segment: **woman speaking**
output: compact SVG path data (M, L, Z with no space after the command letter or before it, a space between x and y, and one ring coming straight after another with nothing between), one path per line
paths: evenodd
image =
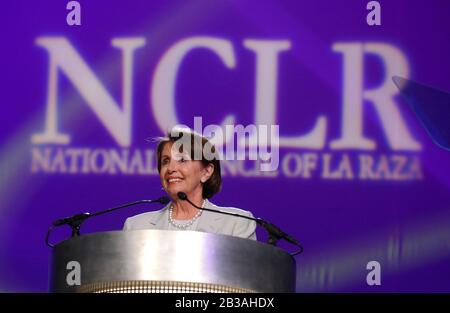
M178 231L183 230L197 231L227 235L256 240L256 222L238 217L198 209L186 201L179 199L178 192L184 192L190 201L198 207L240 214L253 217L251 212L235 208L221 207L215 205L208 200L220 191L222 182L219 156L216 152L215 148L208 139L188 130L182 130L172 130L167 137L161 138L157 147L157 165L160 178L163 187L172 200L167 206L160 210L140 214L127 219L124 226L124 230L132 230L153 229Z

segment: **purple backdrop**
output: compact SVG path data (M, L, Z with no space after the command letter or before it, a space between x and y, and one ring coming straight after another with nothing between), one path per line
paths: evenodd
M152 154L155 147L147 138L162 135L162 130L174 120L193 127L193 116L202 116L204 124L220 124L230 114L236 123L246 125L266 121L280 124L280 168L269 176L257 170L252 162L224 164L224 190L212 200L217 204L243 208L280 226L305 244L305 252L297 258L297 292L345 291L388 292L450 291L450 177L449 153L435 146L399 96L390 76L399 74L450 91L449 1L381 1L381 26L367 26L367 1L107 1L101 2L81 1L81 26L67 26L67 1L47 1L11 1L1 6L2 34L1 64L2 108L0 170L0 291L46 291L50 250L44 244L45 231L53 219L85 211L96 211L134 200L159 197L162 193ZM126 217L150 209L142 206L87 221L81 230L85 233L120 229ZM381 266L381 286L369 286L366 281L369 261L377 261ZM51 240L67 238L70 230L61 227ZM265 240L265 235L259 231L260 240Z

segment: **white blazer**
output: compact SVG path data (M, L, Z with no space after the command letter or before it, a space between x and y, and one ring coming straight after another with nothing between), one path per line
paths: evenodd
M203 211L201 216L198 221L196 231L211 233L234 236L249 239L256 240L256 222L242 218L223 214L206 211ZM141 230L148 229L169 230L169 209L171 202L161 210L148 212L131 217L126 220L124 226L123 230ZM205 207L211 209L240 214L246 216L253 217L251 212L231 207L220 207L215 205L207 200L205 200Z

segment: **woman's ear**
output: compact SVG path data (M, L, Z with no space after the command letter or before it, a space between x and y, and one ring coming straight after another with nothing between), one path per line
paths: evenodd
M214 171L214 164L211 163L204 167L203 172L201 179L201 183L204 183L213 175Z

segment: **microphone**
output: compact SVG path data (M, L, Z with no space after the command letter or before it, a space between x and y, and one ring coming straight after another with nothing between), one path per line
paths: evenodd
M122 205L117 207L111 208L106 210L91 214L89 213L81 213L68 217L60 219L57 220L52 223L53 226L59 226L67 224L72 224L72 223L86 220L88 218L100 215L114 211L119 209L144 203L155 203L168 204L170 201L169 197L163 196L155 200L140 200Z
M255 218L243 215L236 213L227 212L208 208L203 208L196 205L187 197L186 193L182 192L178 192L177 195L180 200L186 201L196 208L200 210L208 211L217 213L222 214L235 216L241 218L243 218L254 221L265 229L269 235L268 243L275 246L278 240L283 239L300 248L301 249L291 255L294 256L303 252L303 247L296 239L282 231L279 227L260 218Z
M74 215L73 216L60 219L57 220L52 223L53 226L59 226L72 223L76 221L83 220L84 220L90 217L90 213L82 213Z
M49 243L49 237L51 232L53 228L64 225L69 225L72 229L72 237L80 236L80 228L82 223L87 219L96 216L105 214L114 211L127 207L133 206L138 204L149 203L160 203L164 205L170 203L170 198L163 196L155 200L139 200L134 202L128 203L115 207L94 213L93 214L89 213L82 213L76 214L72 216L56 220L52 223L47 233L46 240L46 244L50 247L55 247Z

